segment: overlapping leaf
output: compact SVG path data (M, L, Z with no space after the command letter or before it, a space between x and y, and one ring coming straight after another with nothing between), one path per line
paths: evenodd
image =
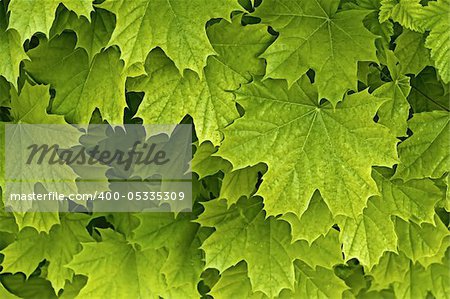
M267 60L266 78L287 79L290 86L311 68L316 72L316 79L320 98L327 98L334 104L341 100L345 92L349 89L356 90L357 78L357 61L376 61L375 50L375 35L371 34L363 25L363 20L367 13L361 10L348 10L336 12L340 1L308 0L303 1L295 0L265 0L256 11L256 15L261 18L262 22L271 26L281 34L262 56Z
M236 16L231 24L225 21L211 26L207 32L212 44L219 55L210 57L201 80L194 72L187 70L182 77L174 64L161 50L152 51L146 62L146 69L148 76L140 77L129 82L128 89L134 91L145 91L146 94L137 114L146 123L178 123L187 113L193 117L196 130L200 143L209 139L214 145L218 144L222 138L218 130L232 122L238 116L232 94L228 91L237 89L240 84L248 82L252 75L263 74L264 62L256 57L266 48L271 39L264 26L253 26L243 27L240 23L240 17Z
M168 1L138 0L131 1L121 0L107 0L100 6L115 13L117 18L117 24L110 41L110 45L118 45L121 49L121 57L125 60L126 67L144 61L147 55L154 47L160 47L174 62L177 68L182 72L187 68L192 70L201 75L208 56L216 53L209 43L205 30L205 25L208 20L215 18L229 19L232 11L241 9L236 1L232 0L206 1L200 0L191 1L173 0Z
M55 12L59 4L62 3L70 10L76 12L78 16L83 16L90 20L90 13L93 9L93 3L89 0L47 0L43 1L35 0L11 0L8 9L10 13L9 28L13 28L19 32L22 42L30 38L34 33L41 32L48 36L55 16ZM29 18L25 18L24 15L29 15Z

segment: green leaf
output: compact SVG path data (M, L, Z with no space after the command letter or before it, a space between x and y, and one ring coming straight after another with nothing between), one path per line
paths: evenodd
M419 264L414 264L410 260L409 265L409 269L400 282L395 282L393 285L394 292L395 294L395 298L426 298L427 293L430 288L431 284L431 278L429 273Z
M19 32L22 42L30 38L34 33L41 32L48 36L55 16L55 12L59 4L63 3L69 10L73 10L78 16L83 16L90 20L90 13L93 9L92 1L88 0L47 0L43 1L37 0L12 0L9 4L10 19L9 20L9 28L14 28ZM28 15L30 18L24 18L24 15Z
M408 222L404 221L399 218L396 218L395 227L396 233L398 237L398 249L414 262L424 257L437 256L436 262L440 262L440 257L435 255L439 252L444 239L449 235L449 232L445 225L436 216L435 225L426 223L422 224L421 226L412 222Z
M14 212L13 214L18 227L20 231L27 227L35 228L38 232L44 232L48 233L52 228L54 226L60 223L58 212L46 212L33 211L29 212Z
M100 8L96 8L95 13L93 13L90 21L84 18L80 18L73 12L67 10L63 10L57 15L49 35L53 38L53 37L60 34L65 30L69 29L74 31L77 36L77 46L85 49L90 60L104 48L108 44L115 26L115 17L112 13Z
M306 240L310 245L315 240L321 236L325 236L328 232L334 223L333 217L328 207L318 192L315 192L306 211L305 211L300 218L293 213L287 213L281 216L281 218L289 223L291 227L293 241L302 240Z
M202 80L193 72L188 70L181 76L174 63L159 50L152 51L146 61L146 71L149 75L128 81L127 88L131 91L144 91L145 95L143 101L138 110L137 116L142 118L145 123L179 123L187 113L193 117L197 135L200 143L207 140L211 141L214 145L218 145L222 139L219 129L223 128L239 116L235 106L233 95L228 91L238 88L241 83L245 83L251 80L251 74L258 74L263 72L264 60L256 58L267 46L271 39L264 26L258 25L241 26L239 17L234 17L231 24L223 20L219 23L215 24L208 28L208 35L219 56L208 57L208 65L204 70Z
M216 299L226 299L230 298L237 299L264 299L268 297L261 292L254 293L249 279L247 273L247 268L245 262L241 262L234 266L229 268L222 273L219 280L210 291L210 295L211 295Z
M99 108L103 118L107 120L112 124L119 124L123 122L123 112L126 105L125 98L125 76L123 72L123 65L120 61L118 52L114 48L110 48L103 52L96 55L91 63L85 50L79 48L74 50L75 42L72 35L67 33L40 45L28 53L32 61L26 65L26 69L37 81L50 84L56 91L56 96L53 102L51 112L65 115L66 121L77 123L88 123L95 108Z
M412 74L416 75L420 73L426 66L431 65L430 55L430 51L425 47L425 36L423 33L419 33L409 30L405 29L395 41L396 47L394 52L400 63L401 72L407 74Z
M2 285L0 285L0 297L4 299L17 299L20 298L12 294Z
M447 250L444 260L443 264L432 264L430 268L431 275L431 284L432 286L431 291L433 295L437 298L448 298L450 293L450 287L448 283L450 280L450 274L448 270L450 267L450 250Z
M38 124L65 124L64 117L57 115L51 115L47 113L47 107L48 109L50 99L49 86L40 85L32 86L26 82L19 95L15 90L11 90L11 115L15 123Z
M373 277L373 281L371 287L371 289L379 291L385 289L389 288L391 284L397 282L401 283L403 281L406 274L409 269L410 260L402 253L397 254L389 251L384 253L380 260L378 264L371 269L368 274Z
M0 106L7 107L9 107L10 103L10 92L11 86L9 82L2 76L0 76Z
M372 197L369 201L362 215L355 219L351 218L346 218L341 226L341 231L340 238L343 244L343 250L346 260L353 258L357 258L361 263L364 266L369 270L378 263L384 252L389 251L396 252L397 242L397 237L394 229L394 225L390 220L390 215L384 207L381 199L377 197Z
M124 240L123 236L110 230L104 230L101 232L103 241L99 242L82 243L83 249L67 266L77 273L82 274L88 277L88 281L86 285L80 292L78 296L81 298L103 298L106 296L113 299L126 297L137 298L141 297L150 298L166 297L170 298L188 296L182 287L176 287L172 288L167 284L163 275L159 273L167 257L163 249L157 250L148 249L146 250L140 250L135 247Z
M48 125L54 124L58 125L65 124L64 118L60 116L47 114L50 97L48 86L33 86L25 83L19 95L13 90L11 100L11 114L13 122L19 125L10 127L9 132L15 141L20 140L21 144L34 144L37 136L30 136L30 132L39 135L40 139L48 143L51 141L63 148L77 144L80 134L75 128L68 126L58 126L50 128ZM8 154L8 159L5 163L8 176L17 180L21 180L21 184L10 185L9 193L15 193L30 194L35 192L35 181L30 181L29 178L42 179L42 187L38 193L46 193L45 189L54 192L76 192L77 188L75 181L77 177L76 173L67 165L43 163L36 167L30 167L25 163L29 157L23 148L19 148L17 142L8 142L4 149ZM55 222L55 216L32 214L28 215L16 214L19 228L35 224L39 231L43 230L47 231ZM8 201L7 205L18 207L21 212L25 212L34 205L38 210L44 205L28 202L17 202ZM50 226L34 222L37 219L50 222ZM31 128L20 126L20 124L37 124ZM61 182L60 177L66 179Z
M320 267L313 269L306 264L299 260L295 260L296 280L295 291L283 290L279 298L337 298L335 299L342 298L342 293L348 288L342 280L335 276L332 270L327 269Z
M75 299L78 295L80 291L85 285L87 282L87 277L80 275L75 275L72 280L72 282L67 282L64 288L63 293L58 297L61 299Z
M22 46L22 42L20 41L20 37L16 30L12 29L7 30L6 17L6 13L2 4L0 4L0 62L1 60L0 69L0 74L17 89L17 82L19 75L19 69L21 61L27 59L27 55L26 55Z
M1 192L0 195L0 232L4 232L8 233L15 234L18 232L18 227L17 225L13 214L6 211L4 205L3 198L3 192Z
M375 35L371 34L363 25L363 20L370 11L354 10L348 10L336 12L340 1L310 0L301 1L293 0L265 0L256 11L256 15L261 18L263 23L271 26L281 34L262 56L268 61L266 77L277 79L287 79L290 86L311 68L315 71L319 94L319 98L328 98L334 105L341 100L345 92L350 89L356 90L357 80L357 61L377 61L375 54Z
M18 274L12 275L7 274L1 276L1 280L4 285L14 294L20 298L32 299L36 298L43 299L58 299L54 291L51 286L50 282L41 277L37 276L33 276L27 279L22 274Z
M137 62L144 62L147 55L153 48L160 47L174 62L176 66L181 72L187 68L192 70L201 75L202 71L206 64L207 57L216 53L208 41L205 29L206 22L213 18L222 18L229 19L231 12L240 8L236 0L203 1L187 2L178 0L164 1L143 0L125 1L107 0L99 6L115 13L117 18L117 24L110 41L109 45L118 45L121 50L121 55L127 67Z
M448 211L450 211L450 175L447 175L445 180L446 184L445 204L445 209Z
M226 172L222 181L222 185L220 191L220 199L226 199L228 206L237 203L237 202L241 196L245 196L248 198L255 193L258 180L259 173L265 172L266 168L263 164L259 164L252 167L248 167L228 172Z
M396 162L395 145L397 141L389 133L388 129L373 122L373 117L383 101L370 95L366 91L350 95L334 109L330 103L318 104L315 86L310 84L306 77L288 89L285 80L266 80L262 83L257 82L244 86L236 92L238 102L246 109L246 114L224 130L225 138L218 154L231 162L236 170L263 161L268 165L268 171L263 177L263 181L257 194L265 198L265 208L269 215L276 215L291 212L300 217L305 211L315 190L319 190L324 200L334 215L340 214L354 217L361 214L369 196L379 193L370 175L372 165L390 165Z
M246 199L244 198L227 210L227 205L224 200L220 201L215 200L204 203L205 209L197 221L204 226L216 227L216 231L203 243L201 248L206 252L206 267L213 267L222 272L241 261L245 260L248 266L248 275L254 292L260 291L271 297L278 295L283 288L293 289L294 283L294 268L293 264L294 258L291 245L290 232L288 224L273 217L267 218L262 208L262 200L255 198ZM258 251L253 250L258 247ZM266 281L271 281L270 285Z
M200 179L210 175L213 175L220 171L224 172L232 168L231 167L230 163L224 159L218 156L212 155L217 152L217 148L210 142L208 141L202 143L198 145L195 153L191 162L191 167L193 171L198 174Z
M409 138L400 144L398 148L400 160L394 178L400 178L404 180L427 178L438 178L450 170L450 154L448 150L450 147L449 124L450 116L448 112L440 111L435 111L431 112L416 113L412 119L408 123L413 135Z
M443 262L444 260L444 263L446 258L446 253L448 250L450 246L450 236L448 235L447 235L442 242L442 243L439 249L436 254L419 258L418 257L418 261L423 267L427 268L431 265L434 264L439 264Z
M434 223L434 210L435 204L442 198L442 193L432 180L428 179L414 180L403 182L400 180L391 180L385 170L377 168L372 172L372 176L376 182L380 191L383 204L390 214L395 215L406 221L410 220L420 224L424 222Z
M66 280L71 281L73 276L73 271L65 267L72 259L75 254L81 250L81 242L88 242L92 240L84 226L88 217L80 214L68 214L61 219L61 224L53 227L47 235L43 233L37 233L33 228L26 228L20 232L16 241L1 252L5 257L2 264L4 271L13 273L22 272L28 276L34 271L40 262L44 259L49 261L47 277L55 290L57 292L64 287Z
M296 241L295 246L296 257L303 262L309 265L310 267L315 268L319 266L325 268L329 269L333 269L333 266L344 263L341 247L342 247L339 238L339 234L336 230L332 229L325 235L320 237L310 244L305 241Z
M435 64L443 81L446 83L450 83L450 49L449 45L450 41L450 0L440 0L438 1L432 1L423 9L424 13L422 21L424 21L422 25L426 30L430 30L430 33L426 39L425 46L431 50L431 57Z
M426 67L419 75L411 79L411 91L408 97L408 99L415 113L437 110L450 110L449 91L450 84L443 84L443 82L439 80L435 69L431 67Z
M419 2L419 0L381 0L380 17L380 22L384 22L390 18L394 21L399 23L406 28L411 30L418 31L422 30L419 21L421 17L422 6Z
M204 269L203 255L199 248L203 240L203 236L199 231L199 225L190 221L189 217L181 217L175 218L173 214L169 213L145 213L138 216L140 220L140 224L134 232L133 242L137 242L144 251L148 249L156 250L163 249L167 252L167 258L159 271L165 278L168 285L172 287L182 287L185 293L194 298L197 294L197 285L200 281L200 277L201 273Z
M368 288L369 282L367 278L364 273L364 268L359 264L357 260L352 260L343 265L337 265L335 268L335 274L340 278L345 281L346 285L347 285L351 288L350 292L345 292L343 298L354 298L363 291Z
M386 53L388 67L393 81L384 84L375 90L373 94L378 97L389 99L380 108L378 112L379 119L379 123L384 125L390 129L395 136L406 136L407 124L407 118L408 120L410 106L407 100L407 97L410 91L409 77L401 75L400 69L396 64L396 57L390 52Z

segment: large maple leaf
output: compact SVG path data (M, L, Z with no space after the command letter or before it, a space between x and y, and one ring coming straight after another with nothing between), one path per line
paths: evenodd
M242 104L246 110L246 114L224 130L225 138L218 154L232 162L234 168L242 168L263 161L268 165L269 169L257 194L265 197L265 207L269 215L274 215L292 212L300 216L304 213L315 190L319 190L334 216L339 214L355 217L361 213L366 204L368 197L378 193L377 187L371 176L371 165L393 165L396 161L396 140L384 126L374 123L373 118L382 101L369 95L367 91L351 95L335 108L328 102L319 105L315 87L305 77L288 89L284 80L266 80L262 83L256 82L245 86L236 92L238 102Z

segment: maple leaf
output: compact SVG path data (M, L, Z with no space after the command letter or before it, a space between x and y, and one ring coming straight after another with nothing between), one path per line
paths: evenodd
M266 47L272 39L263 25L241 26L240 17L236 16L231 24L224 20L208 28L208 35L219 56L208 57L208 65L201 80L194 72L187 70L182 77L172 61L166 57L161 50L155 50L151 52L146 62L146 69L148 76L140 77L127 81L127 89L131 91L144 91L145 95L137 113L146 123L179 123L187 113L193 117L197 135L200 143L206 140L212 141L213 145L218 145L222 138L218 130L226 126L239 116L236 110L233 95L228 91L237 89L241 83L245 83L251 81L251 74L262 74L264 70L264 61L257 57Z
M307 209L300 218L293 213L286 213L280 217L290 223L293 241L305 239L310 244L322 235L325 235L330 229L335 222L333 217L328 207L318 192L315 192L311 199Z
M394 52L400 63L401 72L404 73L418 75L426 66L431 65L430 52L425 46L425 36L423 33L419 33L409 30L405 29L399 36L395 41L396 45Z
M30 124L66 124L63 116L57 115L52 115L47 113L47 108L48 108L50 99L49 86L39 85L33 86L26 82L19 95L15 90L11 90L11 114L14 123L21 124L19 123Z
M406 274L404 276L401 281L393 283L393 288L396 298L425 298L431 286L431 278L429 274L419 263L414 264L411 260L409 263Z
M392 283L397 282L402 282L409 268L409 260L404 254L400 252L399 254L392 252L388 251L383 254L378 264L373 267L368 273L368 275L373 276L374 282L371 287L372 289L376 290L380 290L388 288Z
M16 241L11 244L1 252L5 257L2 264L4 272L23 272L27 277L34 271L40 262L44 259L49 261L47 276L56 292L64 287L66 280L72 281L73 271L64 267L81 248L81 242L86 242L93 241L84 227L87 223L88 217L82 214L65 214L61 220L61 224L53 227L48 234L38 233L32 228L23 229L18 235Z
M407 97L410 91L409 78L401 74L400 67L396 64L397 58L390 52L386 52L386 58L392 81L382 85L374 91L373 95L382 98L389 99L384 103L383 103L378 112L379 119L379 123L384 125L390 129L395 136L406 136L407 124L407 118L408 120L410 106L407 100Z
M265 208L269 215L276 215L291 212L299 217L304 213L315 190L319 190L334 216L340 214L355 217L361 213L369 196L374 195L378 193L375 183L370 176L371 165L390 165L396 162L395 139L386 128L373 122L373 117L383 101L369 95L367 91L351 95L335 108L328 102L319 105L315 88L305 77L288 89L285 80L267 80L244 86L236 92L237 100L246 110L246 114L224 130L225 138L217 154L231 162L236 169L263 162L268 165L268 170L257 194L265 198Z
M62 193L69 191L76 192L77 188L74 180L78 177L68 165L52 165L43 162L39 167L27 165L28 153L25 148L19 147L23 144L36 144L36 136L38 136L41 142L49 144L57 144L63 148L65 146L69 147L78 143L78 139L81 135L75 128L68 126L62 126L65 122L62 116L47 114L46 110L49 104L50 95L48 86L31 86L26 82L19 95L13 90L11 96L11 114L14 125L7 127L5 151L8 155L8 159L5 159L6 180L10 179L9 193L34 193L36 183L42 180L43 188ZM58 217L54 215L45 219L40 215L23 215L16 214L19 227L28 226L37 220L36 229L48 231ZM33 206L39 208L44 206L30 202L18 202L8 201L8 205L17 207L19 212L24 212ZM38 218L50 225L40 225ZM18 179L21 183L11 183ZM61 182L60 177L66 179Z
M2 76L0 76L0 106L4 107L8 107L9 106L10 98L10 92L11 86L9 82Z
M341 249L342 245L339 239L339 234L337 230L331 229L326 235L322 235L313 242L309 244L308 242L302 240L294 243L296 258L307 264L309 266L314 269L320 267L328 269L332 269L336 265L344 263L343 255Z
M133 298L145 297L146 298L158 298L158 296L172 298L182 297L188 298L191 293L186 293L183 287L172 287L166 283L164 276L159 272L161 269L167 257L164 249L156 250L148 249L144 250L140 250L126 241L122 235L111 230L101 230L102 242L94 242L82 243L83 250L74 256L73 260L66 266L74 270L74 272L88 276L87 284L80 291L79 296L89 298L102 298L106 296L109 298L122 298L131 296ZM121 263L116 264L117 260ZM149 272L148 269L154 269Z
M77 36L77 47L80 47L86 50L90 61L105 47L106 47L110 39L115 26L115 16L110 12L100 8L96 8L94 13L90 21L84 18L80 18L73 12L67 10L63 10L59 13L57 15L50 32L50 37L52 38L64 32L64 30L73 30Z
M268 298L264 293L260 292L253 292L252 288L247 272L247 268L245 262L241 262L236 265L229 268L222 273L217 283L214 285L209 293L216 299L226 299L230 298L243 299L264 299Z
M290 298L336 298L334 299L342 298L342 294L345 290L349 289L342 280L335 276L332 270L322 268L322 267L311 268L306 264L299 260L295 260L296 280L295 291L283 290L279 297L287 299Z
M410 261L406 261L406 272L400 281L393 283L393 288L397 298L423 298L427 296L427 293L431 292L436 298L445 298L449 291L448 283L447 282L449 278L449 273L448 271L450 262L449 255L450 251L447 250L447 253L442 263L434 264L427 268L422 267L422 265ZM404 271L404 267L402 264L402 274Z
M419 31L421 27L418 20L420 19L422 6L419 2L419 0L381 0L380 16L379 17L381 22L383 22L390 18L394 21L398 22L408 29Z
M423 10L423 15L421 19L422 23L422 27L430 31L425 43L425 46L431 50L431 57L443 80L446 84L450 82L450 47L448 46L450 41L450 0L440 0L438 1L431 1Z
M168 285L172 287L180 287L184 288L184 292L192 297L197 296L197 284L199 283L201 273L204 269L203 254L199 248L204 238L199 230L199 225L190 221L190 217L181 217L175 218L173 214L169 213L149 213L139 215L140 224L134 232L132 240L141 246L142 250L155 249L155 250L164 248L168 253L166 261L159 271L164 275Z
M438 263L432 264L429 269L428 273L430 273L431 283L431 291L433 295L437 298L445 298L450 292L449 284L447 283L450 279L450 275L448 270L450 267L450 250L447 250L444 258L442 264Z
M44 210L43 211L39 211L40 205L34 205L26 212L13 212L14 219L20 231L27 227L31 227L35 229L39 232L44 232L48 233L52 228L54 226L60 223L59 215L57 211L53 212L49 212Z
M0 210L1 208L0 215L0 230L1 232L5 232L13 234L16 234L18 231L18 225L17 225L14 217L12 214L5 211L4 204L2 198L2 191L0 194Z
M258 181L258 177L259 173L265 172L266 168L263 164L259 164L252 167L248 167L240 169L233 171L226 172L223 178L219 196L220 199L226 199L228 206L234 204L243 196L248 198L255 193L256 189L256 185Z
M424 256L418 257L417 262L421 264L424 268L429 268L431 265L436 264L440 264L448 258L446 255L448 250L450 247L450 237L448 234L443 240L440 247L437 252L436 252L429 256Z
M436 215L435 220L435 225L427 223L420 225L410 221L406 221L396 218L395 224L395 228L398 239L398 249L414 262L419 260L424 257L428 257L435 256L439 251L444 240L449 235L449 231L445 226ZM440 258L438 254L436 262L439 262Z
M3 285L4 284L0 284L0 294L1 298L8 299L17 299L20 298L10 293Z
M3 272L0 276L0 298L196 298L200 297L229 298L445 298L449 291L450 234L447 213L450 205L448 137L450 80L449 74L450 0L220 0L216 1L108 0L0 0L0 148L11 150L6 140L8 124L32 125L43 132L42 139L52 136L45 124L64 125L66 129L51 140L70 147L80 142L70 123L156 124L194 123L194 157L192 161L192 213L95 213L90 216L47 211L45 203L31 204L26 212L0 212L0 224ZM114 181L92 186L76 180L77 176L105 175L106 167L89 168L79 165L53 171L41 168L39 173L16 166L21 154L0 150L0 186L12 183L4 165L21 175L34 174L40 183L24 182L19 193L43 194L56 189L47 182L67 177L66 186L59 186L61 193L89 193L102 190L119 191ZM152 178L153 171L138 165L127 174L112 171L111 179ZM145 141L162 144L175 134ZM187 160L168 172L188 170ZM9 208L9 200L3 195L0 209ZM163 148L181 150L176 141ZM22 133L24 143L33 138Z
M99 107L103 118L114 124L119 124L123 122L123 112L126 105L125 96L125 76L123 72L123 65L120 61L118 51L112 48L97 54L90 63L87 54L82 48L75 49L75 40L72 34L65 33L47 42L43 41L41 45L27 53L32 61L26 64L26 70L36 81L50 84L57 92L51 108L52 113L64 115L67 121L75 123L88 124L94 109Z
M448 150L450 147L450 138L448 134L450 116L448 112L444 111L435 111L431 112L416 113L412 119L408 123L414 135L409 138L400 144L398 148L400 161L396 172L393 178L400 178L404 180L417 179L429 177L432 178L438 178L450 170L450 154Z
M368 201L368 205L362 214L356 219L350 218L346 218L340 226L341 230L340 238L341 238L346 259L356 258L369 270L376 264L378 264L379 260L385 251L391 251L396 252L397 242L397 237L394 229L394 225L390 219L390 214L384 207L380 198L373 197Z
M22 46L18 32L16 30L7 28L6 17L6 12L4 8L4 1L0 5L0 62L1 60L0 68L0 75L4 77L5 79L11 83L17 88L17 80L19 76L19 67L21 61L27 59L27 57Z
M380 192L380 197L382 198L384 207L388 210L390 214L395 215L406 221L411 220L419 224L425 222L434 223L434 210L435 204L442 198L442 193L431 179L412 180L405 182L398 180L390 180L392 174L390 170L375 168L372 173L372 176L377 183L378 188Z
M193 157L191 163L192 171L198 174L200 179L210 175L213 175L220 171L229 171L232 167L229 162L222 158L218 156L213 156L213 154L217 152L217 148L210 142L209 141L199 144Z
M445 84L439 79L435 69L431 67L427 67L415 77L410 80L411 87L411 91L408 97L408 99L415 113L437 110L450 110L450 101L448 101L449 96L450 84Z
M78 16L83 16L90 20L90 13L93 9L92 1L88 0L47 0L43 1L37 0L11 0L8 7L10 15L9 22L9 28L13 28L18 31L23 42L37 32L41 32L49 36L49 32L55 17L55 12L59 4L62 3L70 10L76 12ZM30 18L24 18L24 15L28 15Z
M118 45L122 51L120 56L124 59L126 66L132 65L138 62L144 62L147 55L153 48L160 47L174 62L176 66L181 72L187 68L192 70L201 75L203 69L206 64L207 57L216 53L208 41L205 29L206 22L213 18L223 18L228 20L232 11L241 9L236 0L199 1L189 2L181 0L158 1L148 0L121 1L107 0L99 6L115 13L117 17L117 24L111 38L110 45Z
M201 248L206 252L206 267L212 267L217 269L221 272L245 259L248 266L248 275L250 279L253 291L260 291L271 297L275 296L284 288L292 289L294 284L294 268L293 264L294 258L291 245L289 226L286 222L278 220L273 217L266 219L261 200L256 198L240 200L228 210L225 200L204 202L205 210L196 221L205 226L215 227L216 231L207 239L203 243ZM258 245L258 254L251 249ZM266 284L269 280L272 284Z
M377 61L375 53L375 35L371 34L363 25L363 20L370 11L356 10L348 10L336 12L340 1L308 0L303 1L293 0L266 0L256 10L255 14L262 19L263 23L271 26L279 33L279 37L265 52L262 56L267 60L266 78L287 79L290 86L302 76L310 67L314 70L320 98L326 98L334 104L341 100L345 92L350 89L356 90L357 80L357 61Z

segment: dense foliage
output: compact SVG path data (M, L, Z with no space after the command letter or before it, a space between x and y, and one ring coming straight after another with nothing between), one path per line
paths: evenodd
M0 0L0 115L2 123L143 123L147 124L194 123L195 151L192 163L194 204L192 213L7 213L0 210L1 298L353 298L446 298L450 295L449 176L450 0L213 0Z

